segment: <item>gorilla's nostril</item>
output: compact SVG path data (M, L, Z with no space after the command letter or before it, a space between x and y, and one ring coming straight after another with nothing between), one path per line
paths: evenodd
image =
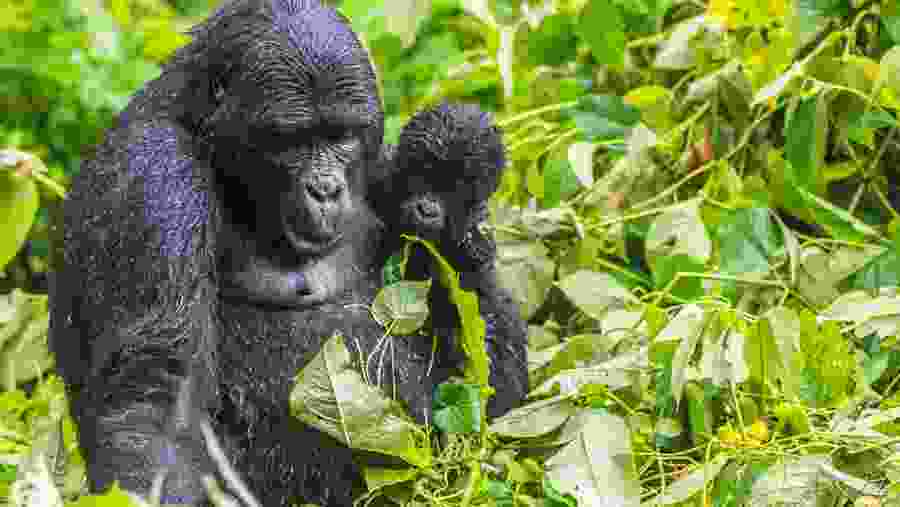
M338 199L344 191L344 184L336 178L332 177L323 176L314 178L312 181L307 182L306 189L309 195L315 200L320 202L333 201Z
M416 208L421 217L428 219L434 218L440 214L440 210L438 205L431 200L422 200L417 203Z

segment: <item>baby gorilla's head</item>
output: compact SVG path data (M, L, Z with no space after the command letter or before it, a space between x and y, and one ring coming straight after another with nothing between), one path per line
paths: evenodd
M415 115L401 133L395 159L396 166L388 203L399 208L384 214L390 226L399 232L408 232L434 242L458 271L479 270L492 263L496 254L496 247L492 239L478 228L487 218L487 201L498 187L505 163L504 149L499 130L494 126L490 115L481 111L477 106L445 103Z

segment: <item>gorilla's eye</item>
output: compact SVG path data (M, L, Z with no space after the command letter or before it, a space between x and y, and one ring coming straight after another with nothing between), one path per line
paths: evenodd
M314 132L317 136L331 143L343 143L347 142L355 137L351 129L342 128L342 127L327 126L315 129Z
M312 133L318 141L334 149L344 152L352 152L356 150L361 141L359 137L353 129L342 128L338 127L323 127L314 129Z

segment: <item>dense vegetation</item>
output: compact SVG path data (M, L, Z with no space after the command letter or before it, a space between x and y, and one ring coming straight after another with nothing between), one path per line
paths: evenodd
M514 290L529 321L532 404L485 426L471 408L478 392L447 386L435 426L446 432L431 445L378 450L407 460L411 469L371 476L374 491L410 505L770 505L900 505L900 137L900 8L893 0L465 0L400 1L346 0L338 3L364 38L378 68L388 122L387 138L392 141L411 112L445 97L476 102L497 113L512 163L492 211L503 279ZM68 180L130 95L158 70L157 64L186 38L181 32L210 8L205 2L14 0L0 22L0 146L0 223L0 369L0 484L9 503L52 505L79 497L83 475L61 386L46 350L46 276L53 257L54 216ZM412 328L422 317L420 286L396 284L372 308L390 326ZM336 343L322 352L338 359L346 351ZM116 493L105 500L118 507L130 500Z

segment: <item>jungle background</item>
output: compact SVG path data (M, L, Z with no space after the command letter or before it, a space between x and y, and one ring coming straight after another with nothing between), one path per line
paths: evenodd
M529 323L531 393L528 405L496 421L481 421L472 401L480 390L447 389L431 443L424 449L382 449L411 465L401 473L367 476L371 497L404 505L591 506L660 505L736 506L900 506L900 71L900 7L892 0L346 0L335 2L364 40L378 69L390 143L413 112L444 98L477 103L494 114L505 135L510 165L493 203L491 225L499 245L498 269ZM129 99L214 6L205 0L4 0L0 17L0 434L0 502L12 505L124 507L145 502L119 491L89 497L63 389L47 350L47 300L62 201L68 183ZM428 310L383 296L372 313L408 325ZM216 495L218 505L233 505L234 496ZM393 289L419 293L400 282Z

